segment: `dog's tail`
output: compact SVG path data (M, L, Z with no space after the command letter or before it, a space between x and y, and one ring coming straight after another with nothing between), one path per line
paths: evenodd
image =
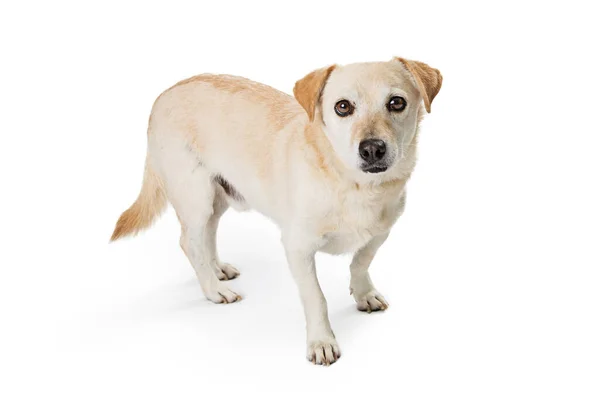
M122 237L136 234L140 231L147 228L152 224L156 217L162 213L166 207L167 203L166 195L161 180L152 169L147 159L146 161L144 176L141 191L137 199L131 207L121 214L110 240L114 241Z

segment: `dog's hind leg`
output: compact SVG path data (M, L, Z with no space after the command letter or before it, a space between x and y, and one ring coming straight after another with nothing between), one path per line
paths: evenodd
M233 279L240 275L239 271L234 267L228 263L224 263L219 260L216 243L216 235L219 222L221 217L229 207L227 200L225 198L226 195L221 188L217 186L213 203L213 213L208 221L206 231L207 238L211 253L214 254L215 262L211 264L213 267L217 276L221 280L228 280Z
M178 196L176 200L171 201L180 219L182 230L180 244L196 273L205 296L210 300L216 303L231 303L242 299L239 295L229 289L220 279L225 277L219 275L223 273L219 266L216 251L215 240L216 226L220 216L216 216L214 207L215 193L215 187L207 170L200 173L194 173L189 182L183 185L185 189L185 196ZM234 278L237 271L228 271Z
M173 206L181 224L181 246L193 267L195 271L205 296L211 301L217 303L231 303L241 299L239 295L232 291L221 281L217 275L218 268L215 244L215 235L218 218L223 214L224 210L219 201L215 210L215 200L218 196L217 187L211 174L199 160L196 152L191 150L179 141L175 140L165 140L153 148L156 152L153 158L156 169L163 179L167 197Z

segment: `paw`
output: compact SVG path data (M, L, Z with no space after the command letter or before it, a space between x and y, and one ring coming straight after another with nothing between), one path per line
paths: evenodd
M314 364L328 366L336 362L341 357L341 353L335 339L333 338L325 338L320 340L309 341L307 352L307 359Z
M221 304L227 304L236 302L241 301L242 297L229 289L225 285L221 284L216 286L205 292L206 298L214 303Z
M229 264L225 263L220 263L216 265L216 267L215 272L219 280L230 280L234 279L240 275L240 273L236 268Z
M375 290L372 290L361 296L355 296L356 301L358 310L370 313L373 311L382 311L388 309L389 305L385 299L380 293Z

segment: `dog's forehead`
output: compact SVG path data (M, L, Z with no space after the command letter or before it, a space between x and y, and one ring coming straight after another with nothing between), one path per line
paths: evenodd
M350 64L336 67L332 72L325 87L324 94L331 96L348 96L353 95L368 98L374 96L378 96L382 94L386 96L394 89L399 89L410 95L418 96L418 92L408 73L400 62L391 61L389 62L378 62Z

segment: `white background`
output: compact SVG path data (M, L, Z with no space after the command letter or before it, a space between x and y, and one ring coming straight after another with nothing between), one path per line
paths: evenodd
M600 178L598 14L587 2L472 2L276 2L166 2L159 6L144 2L11 2L0 5L1 72L0 77L0 171L2 184L0 278L0 397L4 399L99 399L306 398L501 399L598 399L600 395ZM230 285L245 296L241 304L211 305L203 296L192 270L179 247L179 227L172 210L140 237L107 244L118 215L132 203L140 188L145 152L147 118L156 95L177 81L203 71L243 75L290 93L295 81L312 70L329 64L391 59L394 55L424 61L442 71L445 83L422 127L419 164L409 184L407 209L372 265L373 280L392 305L387 312L368 315L357 312L349 292L349 257L319 256L319 273L343 357L329 369L306 362L303 312L274 226L258 214L227 212L218 234L221 257L239 267L242 275Z

